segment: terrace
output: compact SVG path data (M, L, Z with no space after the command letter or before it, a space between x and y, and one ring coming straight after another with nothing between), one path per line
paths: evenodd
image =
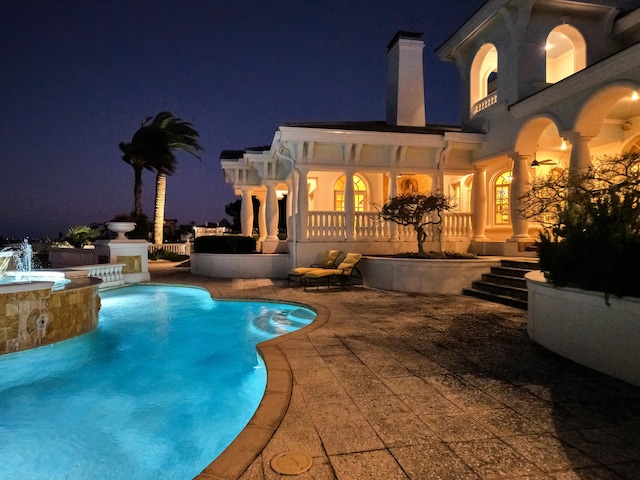
M526 312L465 296L417 295L367 289L306 291L287 287L285 281L262 279L214 279L190 274L188 269L167 263L149 264L152 281L203 286L216 298L269 298L305 303L319 311L318 320L310 327L262 345L261 350L270 373L266 394L252 421L232 444L198 479L258 479L281 478L271 467L272 458L286 451L299 452L313 458L309 471L289 478L344 479L437 478L640 478L640 389L600 374L555 355L531 341L526 332Z

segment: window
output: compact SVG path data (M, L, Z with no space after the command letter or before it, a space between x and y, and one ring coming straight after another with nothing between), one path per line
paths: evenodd
M495 184L495 192L494 196L495 210L495 225L505 225L510 223L510 215L509 198L512 179L512 171L506 171L497 177Z
M586 45L584 39L578 30L571 26L566 24L557 27L551 31L547 38L545 46L546 56L546 79L547 83L555 83L585 68L586 66Z
M364 211L367 204L366 190L366 186L363 180L355 174L353 177L354 190L355 212ZM345 211L344 201L345 203L345 188L346 176L342 175L336 182L334 186L334 207L335 211Z

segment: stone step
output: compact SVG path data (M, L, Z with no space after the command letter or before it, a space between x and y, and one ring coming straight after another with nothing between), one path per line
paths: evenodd
M527 289L527 284L525 279L521 277L508 276L492 273L487 274L482 274L482 281L495 284L508 286L523 289Z
M499 267L491 267L491 273L494 274L509 277L519 278L523 278L526 274L532 270L519 268L501 266Z
M528 308L526 299L525 301L510 297L509 296L497 295L483 291L472 289L464 289L463 294L474 297L493 302L498 303L520 309L525 310Z
M486 292L491 294L509 297L526 302L528 297L528 290L525 288L521 288L498 284L490 282L480 281L474 281L472 284L472 289Z
M529 270L529 271L534 270L539 270L539 264L537 259L531 261L523 259L502 259L500 264L504 267Z

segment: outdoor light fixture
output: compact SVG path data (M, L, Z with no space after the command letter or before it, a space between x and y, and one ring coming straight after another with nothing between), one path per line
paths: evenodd
M567 149L567 145L566 140L563 140L561 146L561 150L566 151Z
M634 91L630 97L632 101L638 101L636 100L640 99L640 94L639 96L638 91Z

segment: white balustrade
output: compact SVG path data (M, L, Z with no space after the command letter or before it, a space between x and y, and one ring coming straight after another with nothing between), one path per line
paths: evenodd
M444 237L449 239L456 238L470 238L472 234L471 213L467 212L447 212L443 214L442 229L442 233Z
M316 211L310 211L308 215L308 235L310 239L331 239L343 242L346 238L346 226L344 212ZM442 214L442 224L428 225L427 229L427 240L435 240L442 236L448 239L467 239L472 236L471 213L465 212L447 212ZM354 226L356 240L365 240L384 241L390 238L390 221L382 220L376 212L356 212ZM398 225L398 236L400 241L415 241L416 235L413 226Z
M390 233L390 223L382 220L376 212L356 212L355 217L355 230L356 238L365 239L363 238L374 239L389 239Z
M87 276L101 279L104 282L98 287L101 289L107 287L124 284L125 282L123 271L125 264L119 263L113 264L100 264L79 266L75 266L68 270L81 271L88 271Z
M326 238L339 239L343 240L346 236L345 220L345 216L344 212L325 211L310 211L308 214L308 234L309 238Z
M159 245L149 244L148 250L150 254L154 253L159 250L164 250L164 251L179 255L185 255L190 256L191 252L191 245L190 241L185 243L166 243Z
M474 115L487 108L492 105L496 104L498 99L497 92L494 92L481 100L474 104L472 110Z

